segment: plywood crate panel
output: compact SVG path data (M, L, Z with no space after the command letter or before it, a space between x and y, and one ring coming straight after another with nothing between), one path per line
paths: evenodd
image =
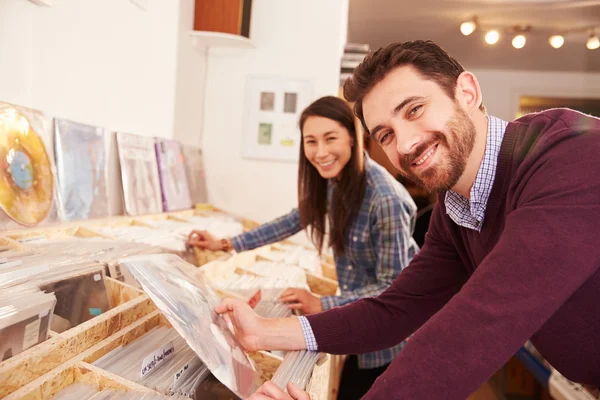
M11 358L0 363L0 398L9 394L88 349L95 344L152 312L156 310L154 303L141 291L106 276L105 281L109 297L114 307L106 312L62 333L52 333L49 339L18 354Z

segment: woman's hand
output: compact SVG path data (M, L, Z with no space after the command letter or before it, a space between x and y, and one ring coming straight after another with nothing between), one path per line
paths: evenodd
M323 311L323 307L320 299L306 290L304 289L288 288L280 297L280 302L287 303L289 308L295 310L299 310L306 315L317 313Z
M213 251L217 251L222 249L222 245L221 240L209 232L202 230L193 230L188 236L187 243L192 246L199 247L199 248Z

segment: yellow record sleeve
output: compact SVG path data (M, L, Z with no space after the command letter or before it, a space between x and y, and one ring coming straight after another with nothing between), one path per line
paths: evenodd
M34 130L26 117L19 113L16 109L9 107L0 110L0 208L12 219L19 224L27 226L34 226L44 221L52 208L54 199L53 194L54 187L51 162L42 139Z

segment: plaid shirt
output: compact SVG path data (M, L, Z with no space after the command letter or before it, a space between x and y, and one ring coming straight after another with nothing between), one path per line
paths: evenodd
M494 181L498 156L506 127L508 123L502 120L492 116L488 116L488 132L484 156L476 178L470 192L470 200L453 191L447 191L444 202L446 207L447 213L452 220L460 226L480 232L484 221L486 207Z
M375 297L388 288L404 267L408 265L413 256L419 249L412 237L414 229L417 208L406 189L398 182L382 167L374 162L367 156L365 162L367 181L364 199L358 214L348 230L345 245L345 254L335 256L336 269L341 292L340 296L321 297L324 310L350 303L364 297ZM299 212L295 208L292 212L254 230L232 238L232 243L236 251L244 251L285 239L301 230ZM390 363L400 351L404 342L394 347L376 352L358 355L359 368L366 369L379 367ZM304 334L315 339L307 321L302 318ZM335 188L335 183L330 179L328 189L328 199ZM317 350L316 347L308 350Z

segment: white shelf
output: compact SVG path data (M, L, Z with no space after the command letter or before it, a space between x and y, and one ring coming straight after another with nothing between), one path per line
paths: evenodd
M217 32L203 31L191 31L190 35L193 41L193 45L197 47L226 48L253 48L255 47L251 40L243 36Z

